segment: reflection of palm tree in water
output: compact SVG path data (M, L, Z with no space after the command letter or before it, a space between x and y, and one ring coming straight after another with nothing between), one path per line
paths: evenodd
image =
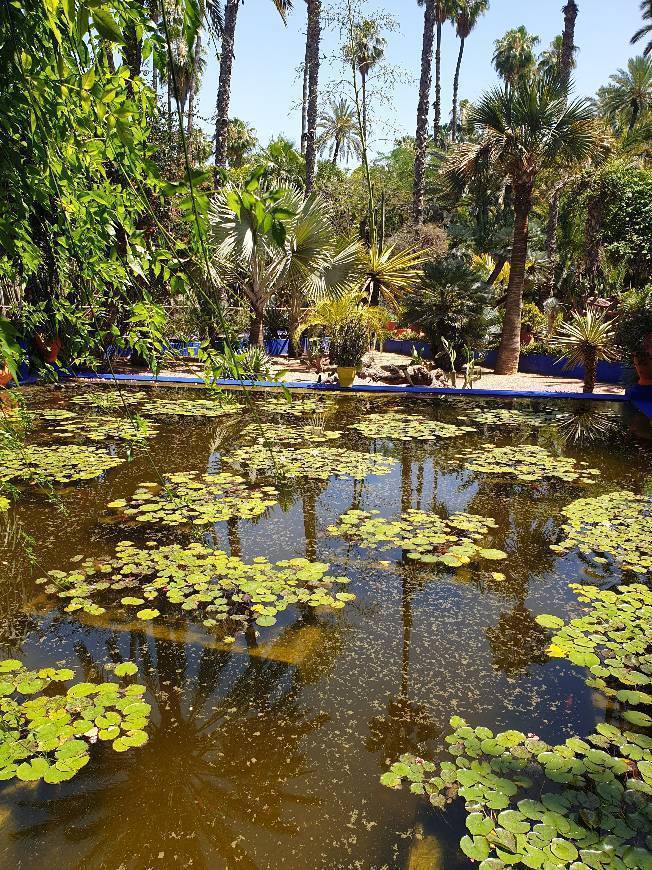
M300 831L291 811L311 800L300 792L301 779L308 773L307 760L299 749L300 740L323 725L326 717L301 706L302 682L300 668L263 658L238 656L216 649L203 648L198 654L194 648L166 640L152 640L137 631L130 635L140 653L141 671L155 703L149 741L143 748L119 756L106 747L77 778L55 792L31 792L20 805L29 815L16 836L34 841L58 831L70 840L85 845L78 867L150 867L160 858L167 866L194 867L236 866L252 870L259 865L247 841L267 835L274 844L280 834L293 836ZM92 665L92 655L85 649L82 661L87 672ZM109 640L109 656L116 657L113 642Z
M413 623L412 604L414 595L418 588L417 582L407 567L400 567L402 591L401 604L402 626L401 680L399 694L389 699L386 713L369 721L370 733L366 743L369 751L382 751L381 762L384 766L387 758L395 759L404 752L418 752L426 741L435 739L441 732L441 728L436 724L425 706L409 700L409 677ZM412 445L408 442L403 442L401 457L401 514L406 513L412 505Z

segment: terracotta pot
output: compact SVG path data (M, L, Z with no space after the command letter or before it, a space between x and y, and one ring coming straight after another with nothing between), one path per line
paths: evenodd
M356 376L356 367L338 366L337 369L338 378L340 386L350 388L353 384Z
M0 370L0 387L5 387L9 384L12 379L12 375L9 369L5 364Z
M530 330L526 329L522 329L520 335L520 345L526 347L533 343L534 339L534 335Z
M59 336L55 336L51 339L47 339L38 333L35 338L35 344L44 362L51 364L56 363L62 344L61 340Z

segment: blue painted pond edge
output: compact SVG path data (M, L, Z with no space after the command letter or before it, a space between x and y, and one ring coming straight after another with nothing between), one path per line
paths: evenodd
M357 393L370 394L417 395L429 396L450 395L471 398L475 397L518 398L553 400L563 399L620 402L627 401L624 395L572 393L563 392L521 391L478 389L468 390L452 388L420 386L360 385L345 388L337 385L297 382L283 382L282 387L277 382L255 381L243 381L227 379L221 379L214 382L215 386L235 387L259 389L273 388L279 391L283 387L292 390L310 390L316 392L333 392L352 395ZM84 380L117 381L124 383L152 383L205 386L204 380L200 377L144 374L117 374L86 372L79 372L75 379Z

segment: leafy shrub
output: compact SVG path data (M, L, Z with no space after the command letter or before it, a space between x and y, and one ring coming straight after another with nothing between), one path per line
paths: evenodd
M630 291L623 295L618 310L618 315L615 325L615 339L616 345L626 360L631 360L634 355L647 356L647 351L645 345L646 337L652 333L652 283L642 289Z
M466 259L458 255L451 254L440 260L428 262L424 268L422 282L405 296L403 322L422 328L432 346L434 358L445 355L442 338L451 343L460 354L466 346L476 349L483 349L486 345L489 330L493 319L488 308L491 290L482 278L479 269L470 265Z
M359 366L362 358L369 348L369 333L366 325L360 318L351 318L340 325L335 329L331 337L330 352L330 360L337 365L355 367Z

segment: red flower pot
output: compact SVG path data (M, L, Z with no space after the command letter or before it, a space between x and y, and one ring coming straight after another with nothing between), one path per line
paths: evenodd
M51 364L56 363L62 344L61 340L59 336L55 336L51 339L47 339L38 333L35 338L35 344L44 362Z

